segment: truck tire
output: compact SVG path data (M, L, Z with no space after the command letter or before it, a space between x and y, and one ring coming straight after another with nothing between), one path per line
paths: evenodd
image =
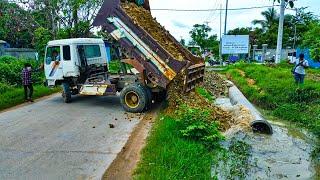
M71 92L69 83L62 83L63 92L62 95L63 99L65 103L70 103L71 101Z
M147 105L148 101L147 93L144 88L144 87L138 84L131 84L133 85L129 85L122 90L120 94L120 100L123 107L125 111L133 113L139 113L144 111Z

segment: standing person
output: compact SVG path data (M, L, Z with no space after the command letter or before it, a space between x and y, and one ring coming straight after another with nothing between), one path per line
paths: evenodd
M33 92L32 75L32 68L30 63L26 63L21 73L22 79L22 85L24 86L24 90L25 100L27 102L33 102L32 98Z
M304 80L306 73L305 69L309 67L309 65L308 61L304 59L304 54L300 54L299 56L299 60L297 60L296 64L293 70L294 77L296 84L303 84L304 82Z

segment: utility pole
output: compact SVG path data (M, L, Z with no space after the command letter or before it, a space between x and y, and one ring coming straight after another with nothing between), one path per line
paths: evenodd
M220 4L220 33L219 31L220 35L220 39L219 48L219 53L220 65L224 64L223 63L222 58L222 4Z
M228 10L228 0L226 0L226 4L225 15L225 20L224 31L224 35L228 34L227 33L227 24Z
M221 40L222 32L222 4L220 4L220 38Z
M277 64L280 63L281 59L282 52L282 48L283 32L284 19L285 5L285 0L281 0L280 9L280 16L279 20L278 37L277 43L276 58L276 62Z

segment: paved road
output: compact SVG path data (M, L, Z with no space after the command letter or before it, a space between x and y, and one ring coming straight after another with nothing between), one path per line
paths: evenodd
M139 121L139 117L126 114L122 109L118 97L76 97L73 103L69 104L64 104L60 95L55 95L48 99L16 109L6 112L0 113L0 179L100 179L104 172L125 144L130 134ZM110 128L108 124L114 124L115 128Z

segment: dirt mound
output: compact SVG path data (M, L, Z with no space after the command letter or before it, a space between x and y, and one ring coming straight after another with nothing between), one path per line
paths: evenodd
M220 126L219 127L221 131L225 131L231 127L232 119L232 115L228 112L216 106L211 102L210 102L202 96L197 93L193 91L192 91L188 93L182 93L184 92L183 85L183 74L179 74L173 81L169 86L168 89L168 107L166 110L167 113L170 114L174 113L180 105L185 104L192 108L207 108L211 110L211 115L209 121L216 121L218 122ZM205 83L201 86L203 87L210 86ZM212 88L211 90L213 91L216 89Z
M207 71L205 75L205 80L204 84L203 84L205 88L209 91L216 97L227 96L228 94L228 84L220 75L216 73L211 71Z

